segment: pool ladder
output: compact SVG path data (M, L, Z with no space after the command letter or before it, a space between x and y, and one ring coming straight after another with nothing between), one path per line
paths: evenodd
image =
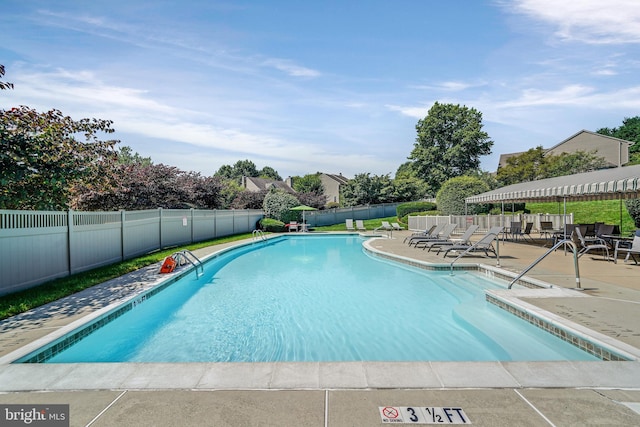
M194 254L190 251L185 249L180 251L173 254L173 257L178 265L182 265L186 262L190 263L194 267L197 278L204 274L204 270L203 265L200 259ZM200 269L200 273L198 272Z
M571 248L573 253L575 273L576 279L576 290L582 290L580 282L580 278L578 262L578 251L576 246L574 242L570 239L565 239L558 242L550 249L531 264L510 282L507 289L511 289L514 283L516 282L524 275L528 272L548 255L559 247L563 245L569 245Z
M267 239L263 231L258 229L252 231L252 236L253 240L259 239L263 241L266 241Z

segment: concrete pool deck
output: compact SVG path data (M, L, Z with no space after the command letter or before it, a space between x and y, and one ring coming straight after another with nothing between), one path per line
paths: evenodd
M379 406L460 407L474 425L640 425L640 362L432 362L398 363L361 362L343 363L285 363L85 364L40 365L7 363L7 353L33 345L49 332L63 332L73 322L154 285L157 280L157 265L106 283L0 323L0 404L71 404L71 425L195 425L362 426L382 424ZM572 291L576 281L571 256L557 250L527 275L551 283L556 287L552 291L513 289L522 301L561 319L575 327L592 329L597 337L618 342L633 354L640 353L640 266L602 261L589 254L579 259L583 291ZM500 245L502 269L518 273L546 250L540 245L507 242ZM393 232L393 238L372 241L373 248L387 254L432 263L442 263L442 257L402 243L406 232ZM466 257L463 261L495 265L494 258ZM220 250L222 245L197 251L200 257Z

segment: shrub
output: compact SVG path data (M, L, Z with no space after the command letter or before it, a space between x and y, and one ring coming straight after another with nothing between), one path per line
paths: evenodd
M474 195L482 193L490 190L488 185L478 177L462 176L449 179L445 182L440 189L437 195L437 203L438 207L444 215L461 215L465 214L465 198ZM473 204L467 206L467 214L472 214L485 213L489 211L491 205Z
M285 223L281 221L273 219L268 218L264 218L259 221L260 223L260 228L265 231L272 232L282 232L286 231Z
M640 199L629 199L625 201L626 208L629 214L634 221L636 227L640 228Z
M402 218L406 216L411 213L420 212L430 211L436 209L436 204L429 202L410 202L408 203L404 203L397 206L396 210L398 218Z
M266 218L272 218L286 223L292 220L298 220L300 216L300 212L292 211L290 209L301 204L299 200L294 196L281 190L275 190L270 192L264 197L263 208Z

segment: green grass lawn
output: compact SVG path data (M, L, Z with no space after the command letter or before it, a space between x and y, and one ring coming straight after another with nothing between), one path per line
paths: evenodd
M622 215L622 233L632 233L636 228L633 220L630 216L624 204L617 200L607 200L603 201L567 202L566 207L568 213L574 213L574 223L587 223L602 222L615 225L620 224L620 219ZM533 213L539 213L562 214L564 210L563 203L553 202L545 202L543 203L526 203L526 208Z
M364 225L367 230L372 230L376 228L381 226L382 221L386 221L390 223L395 222L399 222L397 217L393 216L394 217L380 218L363 221ZM327 226L315 227L314 226L314 230L319 231L346 231L346 222L336 224ZM355 219L354 221L354 228L355 226Z

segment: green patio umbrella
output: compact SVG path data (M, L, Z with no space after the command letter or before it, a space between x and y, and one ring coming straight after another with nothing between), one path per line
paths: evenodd
M289 210L296 211L302 211L303 215L303 224L305 221L305 212L308 211L314 211L318 209L305 205L300 205L292 208Z

